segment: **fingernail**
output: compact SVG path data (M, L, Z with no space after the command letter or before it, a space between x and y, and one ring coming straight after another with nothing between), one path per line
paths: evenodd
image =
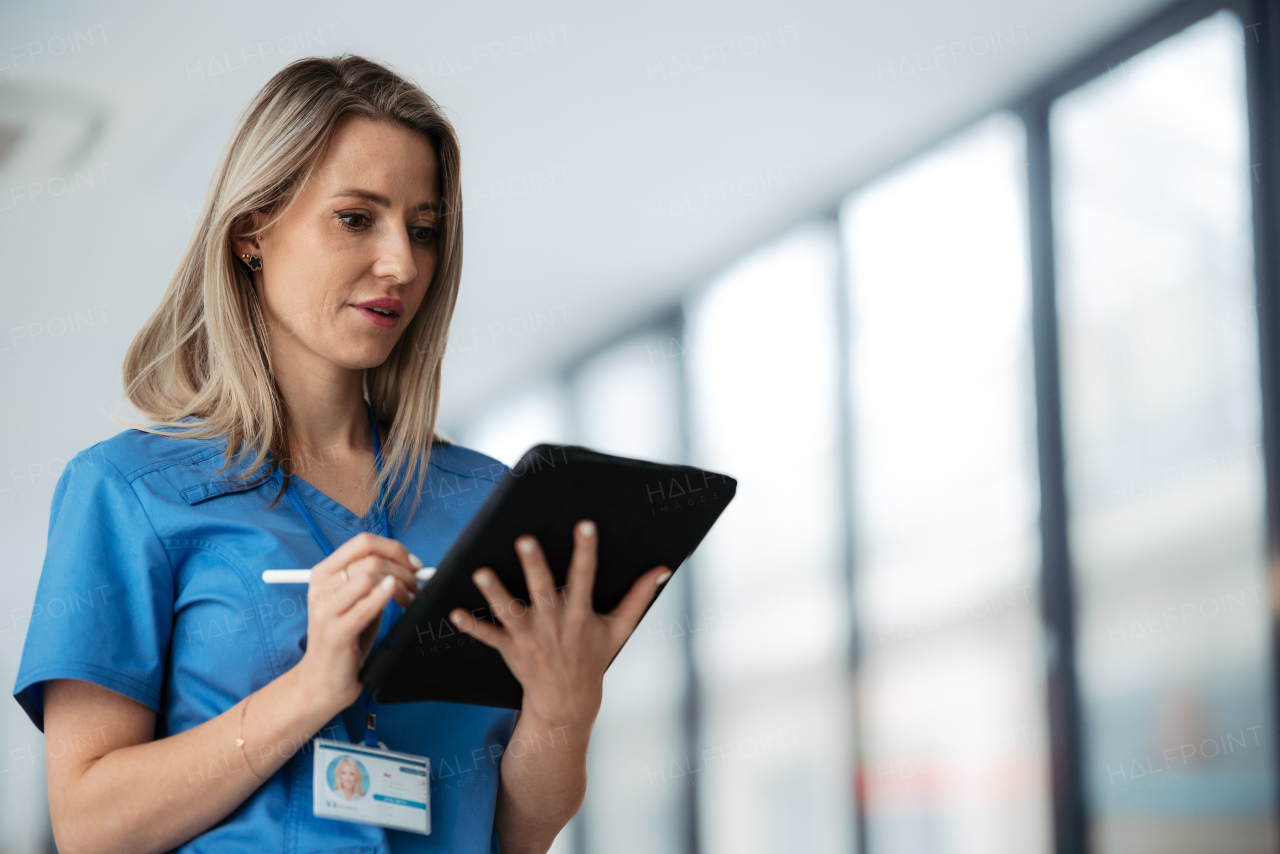
M417 569L421 568L424 565L422 560L417 556L411 553L410 553L409 557L409 561L414 568Z
M671 576L672 572L669 570L660 574L656 580L656 585L659 586L666 582Z
M450 616L451 621L456 625L462 625L462 618L460 614L456 613L452 613Z
M476 573L475 581L480 585L486 587L491 585L492 579L489 573L485 572Z
M523 538L517 541L517 548L523 553L527 555L533 554L535 550L535 544L532 538Z
M394 585L395 581L394 577L389 575L384 578L381 583L381 587L385 589L390 589Z
M580 524L579 529L582 536L587 537L591 537L595 536L596 528L593 522L587 519Z

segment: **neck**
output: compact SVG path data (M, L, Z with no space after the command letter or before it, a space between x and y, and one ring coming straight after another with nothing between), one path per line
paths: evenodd
M304 363L291 358L279 348L275 365L276 381L290 417L290 439L294 459L324 459L345 458L366 452L372 452L373 446L371 427L362 388L362 371L344 368L330 364L320 365Z

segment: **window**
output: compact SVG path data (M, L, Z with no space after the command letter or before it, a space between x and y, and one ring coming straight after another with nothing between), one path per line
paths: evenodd
M1272 711L1267 691L1270 683L1257 331L1252 267L1249 158L1242 27L1234 16L1221 12L1135 57L1059 101L1051 114L1070 536L1077 602L1078 665L1084 724L1084 775L1095 851L1135 853L1173 850L1274 851Z
M588 759L589 789L582 813L585 850L626 854L680 850L685 837L684 816L690 778L690 759L684 729L689 633L686 629L686 595L692 566L686 565L671 579L606 673L601 711L594 726ZM628 340L591 359L574 378L578 441L598 451L661 461L679 462L679 363L660 339L648 335Z
M1025 854L1049 849L1049 822L1042 629L1038 604L1038 505L1031 376L1024 139L1019 121L999 114L850 198L842 217L849 260L855 453L858 623L861 647L860 694L868 845L874 852L960 852Z
M694 652L702 683L702 723L697 753L704 851L742 854L784 851L843 852L851 849L850 755L847 682L847 599L842 578L836 398L836 345L833 319L836 242L831 229L817 226L802 228L730 269L690 305L687 346L694 463L738 478L737 496L698 551Z

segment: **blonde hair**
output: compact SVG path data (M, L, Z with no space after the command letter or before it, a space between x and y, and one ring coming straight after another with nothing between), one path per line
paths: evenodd
M358 766L350 756L344 756L338 763L335 768L334 781L336 790L342 788L338 784L338 776L345 764L349 765L356 777L355 794L362 797L364 795L363 788L363 776Z
M274 379L266 320L250 273L236 257L232 234L258 235L278 221L303 185L312 177L340 120L353 115L395 124L424 135L434 147L441 192L441 215L436 270L422 303L383 364L364 370L364 390L378 420L392 425L382 442L383 464L377 487L381 496L387 483L400 482L388 505L398 507L412 478L404 475L417 468L413 507L417 507L433 442L448 441L436 433L443 355L459 286L463 245L459 147L455 132L435 102L416 85L382 65L357 56L306 58L291 63L269 80L241 113L219 158L195 228L162 299L129 346L123 368L125 395L154 425L126 425L179 438L226 438L228 454L219 472L252 456L245 480L273 455L269 478L279 466L287 486L290 471L289 416ZM255 232L244 225L254 210L266 213L266 222ZM197 427L182 419L203 419Z

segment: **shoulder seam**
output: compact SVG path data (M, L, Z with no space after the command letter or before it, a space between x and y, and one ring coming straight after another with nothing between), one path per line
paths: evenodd
M218 455L222 451L216 444L210 445L207 441L197 441L194 447L186 448L175 448L175 454L145 460L125 471L116 463L110 450L106 446L114 440L131 432L157 436L137 429L123 432L114 437L97 442L81 453L94 453L112 462L113 466L127 482L131 483L138 478L150 473L181 464L195 464Z
M143 476L177 465L198 463L218 455L221 451L216 447L207 447L191 451L181 456L175 457L169 457L144 463L135 468L130 470L128 474L121 473L129 483Z

